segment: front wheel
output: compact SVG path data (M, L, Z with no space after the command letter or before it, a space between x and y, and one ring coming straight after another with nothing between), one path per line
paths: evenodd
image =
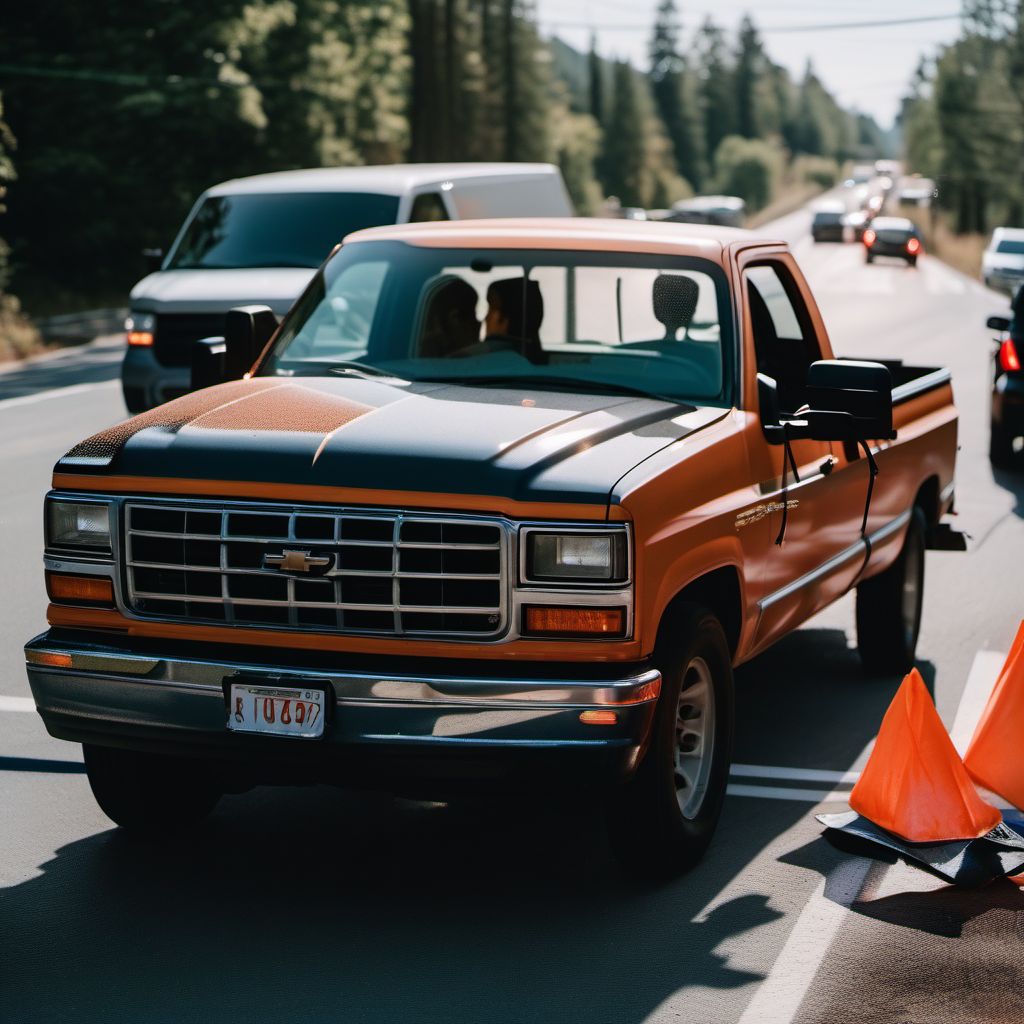
M912 512L903 547L895 562L882 573L864 581L857 587L856 602L857 644L862 663L867 670L882 674L907 672L913 665L922 616L924 576L926 520L922 510L915 506Z
M711 841L723 805L731 760L734 723L734 697L731 657L724 630L715 616L700 606L689 604L681 606L661 627L654 660L662 673L662 689L656 710L648 749L633 778L611 796L607 816L610 841L618 859L633 872L660 878L685 872L699 860Z
M221 791L207 775L202 762L87 744L82 747L89 783L96 801L107 816L118 825L131 830L147 832L172 832L178 827L192 825L207 817L220 798Z

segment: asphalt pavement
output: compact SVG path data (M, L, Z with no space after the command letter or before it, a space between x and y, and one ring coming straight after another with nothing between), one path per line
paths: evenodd
M729 799L716 840L704 861L686 877L657 887L622 876L588 807L508 802L422 804L327 789L264 789L225 798L204 830L145 844L114 830L90 796L78 748L49 738L31 708L20 645L44 626L40 512L52 464L73 442L122 418L115 345L103 344L0 375L0 430L6 486L0 493L5 595L0 623L0 851L0 1017L4 1022L123 1020L139 1021L668 1022L775 1024L1007 1022L1024 1020L1024 895L1007 881L973 892L949 889L920 871L844 854L822 839L815 811L841 809L899 679L864 675L856 655L851 596L738 671L738 739ZM955 739L968 736L1024 611L1024 474L993 474L986 457L992 344L984 320L1007 301L925 255L915 270L882 261L867 267L859 245L812 245L806 210L772 227L791 242L818 298L837 353L951 367L961 426L957 492L958 526L972 537L968 553L928 553L919 666Z

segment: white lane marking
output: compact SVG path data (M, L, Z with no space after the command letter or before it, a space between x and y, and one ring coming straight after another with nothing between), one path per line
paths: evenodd
M988 651L980 651L976 655L962 695L950 734L955 747L962 756L965 752L996 680L1007 656L1003 653Z
M785 787L758 786L730 783L727 787L727 794L732 796L807 802L815 805L824 802L839 800L846 801L849 797L849 790L839 790L835 791Z
M730 767L730 775L737 777L749 777L814 782L826 782L838 784L853 784L860 778L860 771L839 771L790 767L779 767L751 764L734 764Z
M865 857L842 861L815 889L770 971L753 996L738 1024L792 1024L852 903L858 898L874 862ZM971 736L984 704L984 698L991 689L1006 656L984 651L976 654L954 721L954 731ZM885 889L890 870L883 869L876 873L878 880L872 888Z
M117 379L107 381L86 383L51 389L30 394L7 399L0 399L0 411L17 406L32 404L53 398L62 397L104 389L112 389L117 388L121 385Z
M36 708L33 698L14 697L6 696L0 696L0 711L13 712L34 712Z
M816 974L839 929L845 920L849 906L856 900L874 863L864 857L842 862L832 873L820 882L798 918L771 971L759 988L737 1024L790 1024L804 999L809 984Z

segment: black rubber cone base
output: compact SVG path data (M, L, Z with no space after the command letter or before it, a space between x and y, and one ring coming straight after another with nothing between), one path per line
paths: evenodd
M911 843L883 829L853 811L843 813L816 815L817 820L830 829L896 852L907 860L932 872L956 885L969 888L982 886L997 878L1020 873L1024 867L1024 818L1016 814L1004 815L1003 821L984 836L971 840L957 840L939 843Z

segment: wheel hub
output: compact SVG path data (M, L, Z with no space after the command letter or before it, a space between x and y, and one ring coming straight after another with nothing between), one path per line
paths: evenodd
M674 771L677 800L684 818L693 819L700 811L707 789L714 752L715 718L714 693L710 668L702 658L695 657L686 665L681 686L675 724Z

